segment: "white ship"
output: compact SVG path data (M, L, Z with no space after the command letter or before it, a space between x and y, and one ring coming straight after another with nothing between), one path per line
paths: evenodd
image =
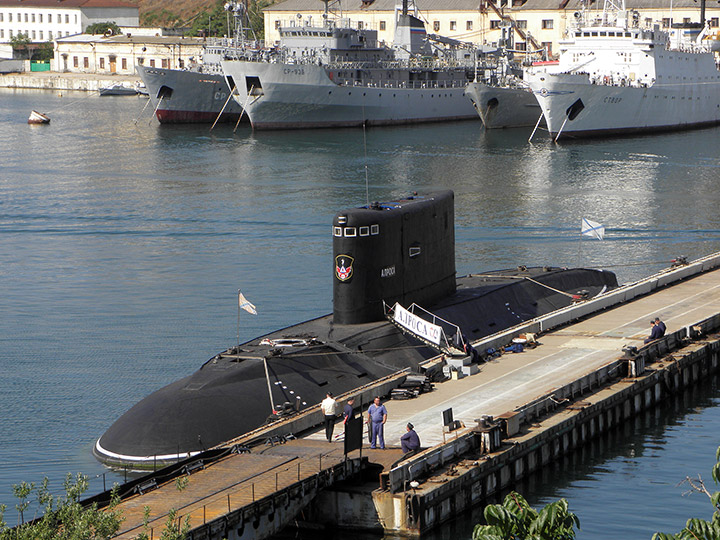
M235 97L255 129L277 129L402 124L479 118L465 93L465 87L474 76L477 50L460 47L436 47L434 53L429 47L423 22L408 13L406 0L398 17L394 49L377 44L377 30L351 28L349 22L330 18L326 0L323 25L313 26L311 21L300 21L300 25L281 27L281 46L266 53L260 61L231 60L222 62L222 66L230 88L236 88Z
M686 23L676 25L664 32L656 23L650 28L640 28L638 14L606 0L601 18L587 22L585 12L575 13L578 24L569 29L566 39L560 42L559 69L557 73L537 72L531 74L527 79L542 109L548 130L555 139L564 138L652 132L697 128L720 123L720 73L713 50L716 42L707 39L707 30L702 23ZM700 16L704 22L704 2Z

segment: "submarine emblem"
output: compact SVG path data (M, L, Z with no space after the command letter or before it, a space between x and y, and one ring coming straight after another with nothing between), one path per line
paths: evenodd
M354 261L354 258L344 254L340 254L335 257L335 273L338 280L342 281L346 281L351 278L353 273L353 269L352 265Z

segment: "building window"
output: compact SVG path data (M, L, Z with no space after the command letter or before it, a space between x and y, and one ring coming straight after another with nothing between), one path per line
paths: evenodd
M28 13L25 13L24 16L24 22L29 22L29 20Z
M161 67L167 69L168 67L168 60L166 59L162 59L161 62Z
M386 30L386 21L380 21L379 26L380 31L382 31Z
M41 41L44 40L44 34L43 30L40 30L39 33L39 37Z
M473 21L466 21L466 30L471 31L473 30Z
M52 31L48 31L48 39L51 40L53 39L53 33Z
M32 40L36 40L36 32L34 29L32 32Z
M684 17L686 18L683 18L683 23L685 24L689 24L691 21L692 20L688 17Z
M501 24L501 21L499 20L491 20L490 23L490 28L492 29L496 29L500 28Z
M127 70L127 58L122 58L121 61L121 65L123 70Z
M0 22L3 22L3 18L4 16L2 12L0 12Z
M42 23L43 23L43 14L39 14L39 22Z
M515 48L520 51L525 51L527 50L527 46L526 42L519 42L515 44Z
M153 58L151 59L150 60L150 67L155 67L155 59Z
M75 56L73 58L73 65L76 69L79 65L78 58L79 57Z
M35 23L35 14L33 14L35 13L31 14L31 22L34 23Z
M450 31L454 31L458 28L457 27L456 21L450 21Z
M0 39L4 39L4 30L2 29L0 29Z
M276 30L279 30L280 28L281 22L280 20L276 20L274 25Z
M544 19L546 20L542 20L542 24L541 27L546 30L553 29L554 25L554 21L551 19Z
M517 20L516 23L516 27L519 29L527 29L527 20Z
M48 23L52 23L52 14L48 14Z
M718 28L719 24L720 26L720 21L718 17L714 17L710 19L710 26L714 28Z
M552 42L542 42L542 46L546 51L547 56L550 57L552 56Z
M100 69L105 69L105 60L102 56L99 60L99 65Z
M78 22L78 17L76 13L74 16L74 21L76 25Z
M65 24L69 24L69 14L65 14Z
M83 60L83 67L86 69L90 68L89 67L89 61L88 57L84 57Z
M672 22L672 18L663 18L662 21L662 27L664 28L668 28L671 26Z
M13 18L12 13L9 13L8 16L9 22L13 22Z
M440 22L438 21L433 21L433 31L438 32L440 31Z

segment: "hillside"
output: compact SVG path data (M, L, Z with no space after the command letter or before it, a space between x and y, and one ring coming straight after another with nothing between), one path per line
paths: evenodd
M182 26L191 26L194 18L200 13L205 12L207 18L207 13L213 11L218 3L222 6L225 2L221 0L188 0L130 0L138 5L140 14L141 25L154 26L165 26L169 27Z

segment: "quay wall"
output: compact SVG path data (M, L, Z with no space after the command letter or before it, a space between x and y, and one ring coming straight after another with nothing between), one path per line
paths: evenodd
M27 89L50 90L99 92L101 88L109 87L115 84L124 82L133 84L140 81L140 77L124 75L103 75L50 72L33 72L31 73L18 73L0 74L0 88Z
M321 522L328 508L332 508L332 522L324 521L328 527L380 530L400 536L417 537L451 519L458 514L499 495L519 481L551 462L581 447L602 434L626 422L683 389L718 371L720 336L694 341L682 335L692 329L682 329L667 338L681 347L670 354L667 343L645 349L636 356L621 359L551 395L508 413L488 424L478 426L437 447L430 449L400 464L381 479L381 487L371 493L375 513L369 511L368 504L359 504L357 495L337 487L322 492L313 503L312 515ZM720 317L715 316L702 323L716 328ZM694 325L696 339L704 326ZM419 483L414 489L410 485L411 480Z

